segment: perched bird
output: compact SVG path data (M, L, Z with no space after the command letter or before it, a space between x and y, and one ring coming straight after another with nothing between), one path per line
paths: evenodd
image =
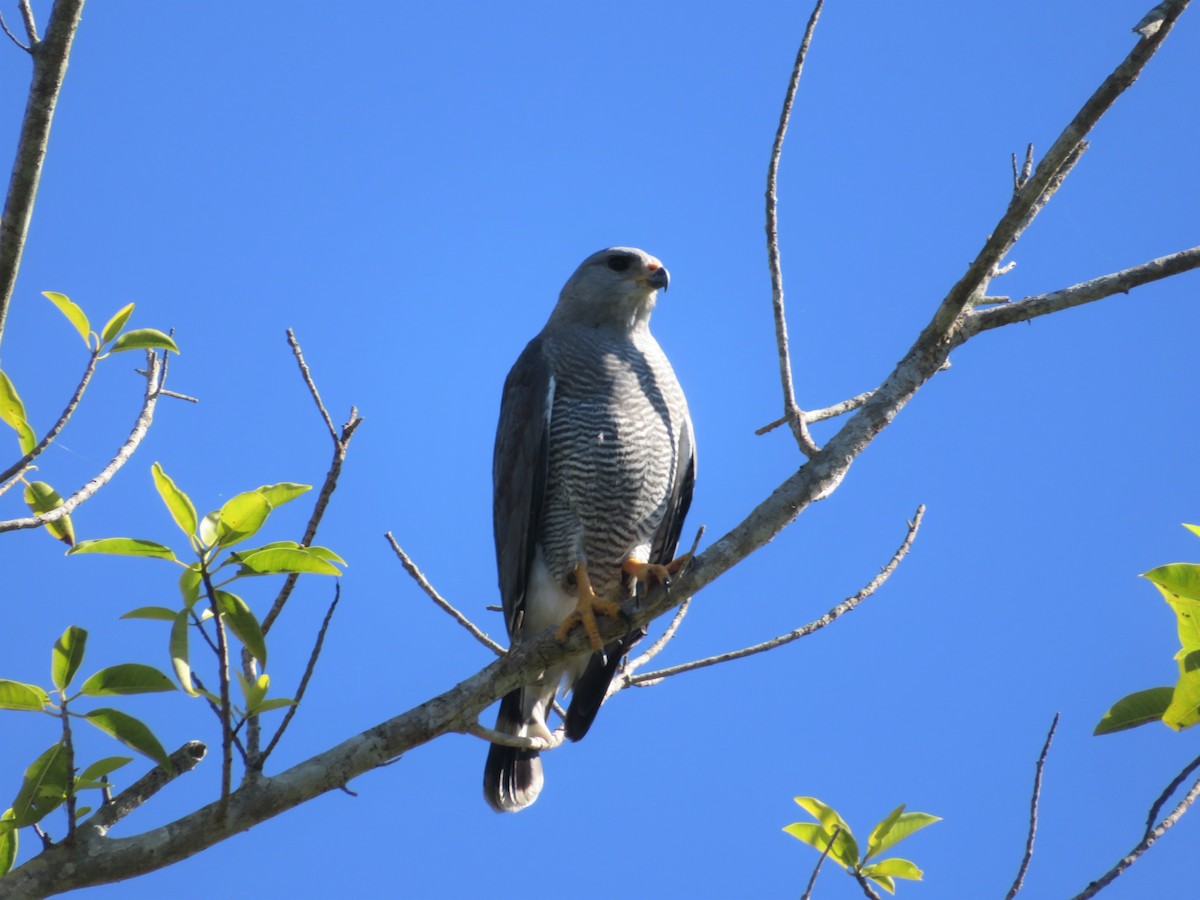
M495 730L515 736L551 738L545 715L564 680L571 694L565 725L567 738L579 741L589 730L624 653L646 633L640 629L604 647L596 626L595 615L620 616L620 604L634 596L636 583L667 582L685 560L672 560L695 483L695 455L692 424L684 395L667 359L648 328L659 290L666 290L670 276L659 260L636 248L613 247L590 255L567 281L544 328L527 346L505 379L494 454L494 528L500 587L507 630L513 643L553 627L562 641L577 623L584 625L595 653L543 674L538 683L511 692L502 699ZM536 750L492 744L484 770L484 794L496 811L515 812L533 803L543 786L542 765Z

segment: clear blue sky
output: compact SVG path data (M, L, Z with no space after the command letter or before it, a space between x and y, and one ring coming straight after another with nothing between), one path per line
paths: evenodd
M148 471L156 460L207 510L241 490L281 480L320 483L330 448L282 337L293 326L337 420L355 403L365 417L320 538L350 561L324 658L277 764L291 763L425 700L478 670L490 656L418 593L382 539L390 529L445 595L500 635L490 520L490 458L501 380L580 259L605 245L637 245L662 258L673 277L653 324L689 396L699 444L700 477L688 527L723 535L800 462L788 434L753 435L780 411L762 223L764 173L783 90L810 7L797 3L417 4L94 4L88 5L67 79L2 356L40 431L52 423L86 361L81 343L39 291L64 291L100 319L136 300L135 324L174 329L184 355L171 363L171 388L202 398L197 406L166 402L136 459L74 518L80 538L126 535L177 541ZM861 587L891 555L918 503L929 509L914 551L888 585L853 616L784 650L619 695L584 742L547 755L544 795L517 817L492 814L479 793L485 744L450 736L323 798L163 872L92 892L98 898L481 896L504 887L598 899L625 890L652 897L797 897L817 855L779 830L802 816L791 797L812 794L840 809L860 835L899 802L945 818L900 848L928 873L901 897L1003 896L1022 853L1033 764L1054 712L1064 715L1046 773L1039 841L1025 897L1064 897L1079 891L1137 842L1148 804L1200 746L1161 727L1093 739L1092 726L1115 698L1173 680L1174 620L1139 574L1160 563L1200 559L1200 543L1179 524L1199 521L1195 360L1200 276L1191 274L1061 315L982 336L960 351L856 464L844 484L760 553L704 591L663 662L678 662L755 642L807 622ZM979 247L1009 199L1011 152L1045 147L1135 40L1130 30L1152 2L831 3L811 51L780 175L782 247L800 403L816 408L878 385ZM1017 297L1055 289L1199 243L1200 13L1193 10L1100 127L1076 172L1014 252L1017 268L993 288ZM46 682L51 643L69 623L93 632L85 671L130 659L168 667L161 625L116 620L127 608L173 601L175 571L156 562L70 557L43 533L4 535L0 677ZM40 470L65 495L106 463L136 415L141 386L128 357L106 363L82 411ZM1194 874L1200 811L1191 814L1104 897L1173 896ZM333 583L303 582L272 637L274 683L286 693L298 677ZM196 701L167 694L128 704L172 747L196 737L217 745L213 716ZM55 738L51 720L5 712L0 719L0 796L16 794L22 768ZM121 826L126 835L160 824L216 795L216 756ZM0 42L0 157L9 160L28 80L24 55ZM297 538L307 513L298 502L271 519L268 539ZM827 869L817 892L823 900L862 896L849 879ZM274 586L260 582L245 596L262 613ZM20 514L13 492L0 513Z

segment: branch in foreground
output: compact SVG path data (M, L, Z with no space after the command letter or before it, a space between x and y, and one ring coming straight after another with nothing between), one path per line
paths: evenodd
M823 0L817 0L798 50L786 93L768 167L766 195L766 229L777 346L784 405L784 419L790 426L801 452L810 458L818 451L808 431L804 416L795 399L788 341L778 237L777 206L777 173L783 145L800 77L811 40L823 6Z
M386 532L385 537L404 568L427 596L440 608L454 619L476 639L498 656L505 654L505 648L491 638L479 628L467 617L440 595L412 560L398 544L391 532Z
M1031 801L1029 828L1023 857L1014 881L1005 900L1013 900L1022 888L1027 871L1032 858L1037 825L1038 808L1044 767L1059 720L1059 715L1057 712L1054 717L1035 767L1035 776Z
M1144 836L1148 836L1153 831L1157 818L1168 799L1200 765L1200 757L1197 757L1188 764L1168 785L1152 805L1148 813Z
M920 527L926 508L922 504L917 510L912 521L908 523L908 530L901 544L888 562L874 578L857 593L831 609L822 617L783 635L748 647L640 675L629 675L619 678L622 687L656 683L667 677L768 651L818 631L853 609L877 591L888 579L908 553Z
M69 514L103 487L129 459L145 437L152 422L156 406L162 387L162 361L155 353L147 351L148 364L146 374L146 391L142 408L126 441L105 468L71 496L65 499L62 505L48 512L36 516L4 521L0 521L0 533L21 529L36 528L57 520Z
M178 776L191 771L206 755L207 747L201 741L190 741L170 755L171 771L167 772L157 765L144 776L104 805L80 827L102 836L115 824L145 803L167 784Z
M65 76L71 47L80 19L84 0L55 0L44 40L37 40L28 3L22 3L21 8L31 39L30 53L33 59L33 74L8 190L0 223L0 340L3 335L8 310L15 286L45 157L54 113Z

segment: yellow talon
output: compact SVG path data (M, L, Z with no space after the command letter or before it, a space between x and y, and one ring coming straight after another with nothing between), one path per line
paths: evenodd
M578 563L575 568L575 574L578 596L576 609L569 614L560 625L555 634L557 640L561 642L566 641L572 628L578 623L582 623L594 651L601 653L603 646L595 616L600 613L615 619L621 615L621 609L618 603L601 598L593 591L584 563Z

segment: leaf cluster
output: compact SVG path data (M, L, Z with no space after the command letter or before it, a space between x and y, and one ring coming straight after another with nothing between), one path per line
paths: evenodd
M909 860L892 857L871 862L877 856L924 827L939 821L940 817L921 812L905 812L905 805L898 806L874 827L869 835L866 850L860 855L860 848L849 826L836 810L814 797L795 797L795 802L815 818L817 822L799 822L788 825L783 830L830 858L850 874L873 881L889 893L895 893L895 878L922 881L923 871Z

